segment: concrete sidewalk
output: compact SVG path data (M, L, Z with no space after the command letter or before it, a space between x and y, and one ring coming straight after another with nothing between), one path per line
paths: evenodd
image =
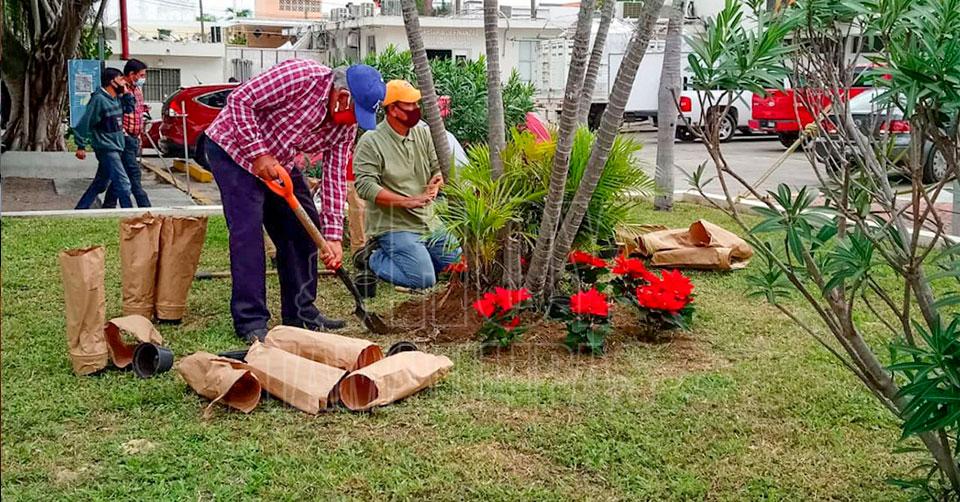
M2 198L0 202L0 212L19 211L72 209L92 180L98 166L95 156L90 152L84 161L77 159L72 152L35 152L9 151L0 155L0 177L2 181ZM144 169L141 182L151 200L152 205L158 207L190 206L194 204L193 200L181 191L157 178L151 171Z

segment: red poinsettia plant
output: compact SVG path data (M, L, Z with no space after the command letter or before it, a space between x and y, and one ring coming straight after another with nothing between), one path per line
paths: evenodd
M646 279L647 283L636 288L635 293L636 303L640 310L641 316L641 321L653 329L676 328L688 329L694 312L693 301L693 291L694 287L690 279L678 270L662 271L659 277L653 273Z
M591 285L596 283L601 275L607 271L608 264L605 260L584 251L576 250L571 252L568 258L568 270L572 271L581 283Z
M631 304L635 303L635 296L637 288L650 283L652 278L656 279L656 275L649 271L641 260L637 258L631 258L625 255L620 255L615 258L614 266L611 271L614 277L610 282L615 296L620 301Z
M567 328L567 335L565 343L572 352L588 352L594 354L602 353L604 346L604 341L610 329L610 308L607 296L595 287L592 287L588 290L579 292L571 296L569 308L564 317Z
M532 297L527 289L508 289L497 286L492 292L488 292L472 304L474 309L485 321L477 334L481 341L481 347L485 350L491 350L497 348L505 348L515 341L527 328L520 326L520 316L525 309L529 307L529 301Z

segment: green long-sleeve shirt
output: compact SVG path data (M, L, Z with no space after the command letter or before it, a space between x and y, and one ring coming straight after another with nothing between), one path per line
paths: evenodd
M109 95L104 89L100 88L92 93L83 115L74 129L77 147L84 148L89 144L96 151L123 151L125 142L122 124L123 111L119 99Z
M378 206L375 201L377 195L383 188L403 196L412 197L423 193L431 178L440 173L440 169L435 148L428 127L415 127L410 129L407 136L399 135L386 121L382 121L375 130L367 132L359 139L353 161L356 192L362 198L368 201L366 213L366 234L372 238L389 231L411 231L425 234L433 232L439 224L431 203L425 207L412 209Z

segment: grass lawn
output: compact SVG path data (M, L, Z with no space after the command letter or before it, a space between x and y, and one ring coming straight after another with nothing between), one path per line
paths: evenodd
M475 343L428 345L425 350L450 356L456 364L450 376L435 388L367 415L340 410L314 417L269 400L247 416L218 406L211 420L200 418L206 401L192 392L174 371L148 381L114 369L92 377L74 377L67 359L57 251L102 243L107 249L107 317L121 315L117 219L3 219L2 224L2 495L4 499L294 499L317 498L541 499L718 500L787 499L891 500L906 496L883 480L906 473L917 458L892 453L900 431L886 411L820 347L771 307L745 296L744 273L693 273L698 308L693 331L666 343L643 343L621 337L602 358L568 356L552 344L514 357L481 358ZM199 349L214 352L239 346L231 330L228 280L194 282L183 325L159 329L180 358ZM334 279L322 278L318 303L323 311L352 320L347 334L362 335L345 292ZM212 217L201 264L206 271L228 268L225 220ZM671 214L647 212L649 222L683 227L700 216L732 228L722 215L699 206L681 205ZM381 294L371 306L382 314L409 297L391 291ZM276 278L270 277L271 307L279 313Z

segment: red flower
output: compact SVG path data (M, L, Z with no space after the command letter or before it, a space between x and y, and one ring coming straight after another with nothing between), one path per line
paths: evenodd
M516 317L504 325L504 327L507 331L511 331L517 327L520 323L520 317Z
M488 319L492 317L496 308L495 303L489 297L488 299L488 294L474 302L472 306L478 314L479 314L483 317Z
M574 314L589 315L593 315L603 317L607 317L609 313L609 306L607 302L606 296L595 288L589 290L584 292L582 291L570 297L570 309Z
M451 273L462 273L467 271L468 267L466 262L464 258L460 258L462 259L458 262L449 264L444 270L444 272Z
M618 255L615 261L615 265L611 272L616 275L626 276L632 279L642 279L650 283L653 279L657 279L656 275L648 271L641 260L636 258L629 258L625 255Z
M492 295L497 305L504 312L511 310L516 305L532 297L527 289L523 288L515 290L507 289L500 287L496 287L493 293L487 293L487 295Z
M528 263L528 261L524 256L520 256L519 260L520 262L521 267L526 267Z
M584 265L597 268L606 268L608 264L605 260L582 251L576 250L569 254L569 263L576 265Z
M678 271L664 271L661 279L653 274L647 285L638 287L636 292L639 305L649 309L666 311L672 313L677 313L687 306L691 300L690 296L693 290L693 286L689 279Z

